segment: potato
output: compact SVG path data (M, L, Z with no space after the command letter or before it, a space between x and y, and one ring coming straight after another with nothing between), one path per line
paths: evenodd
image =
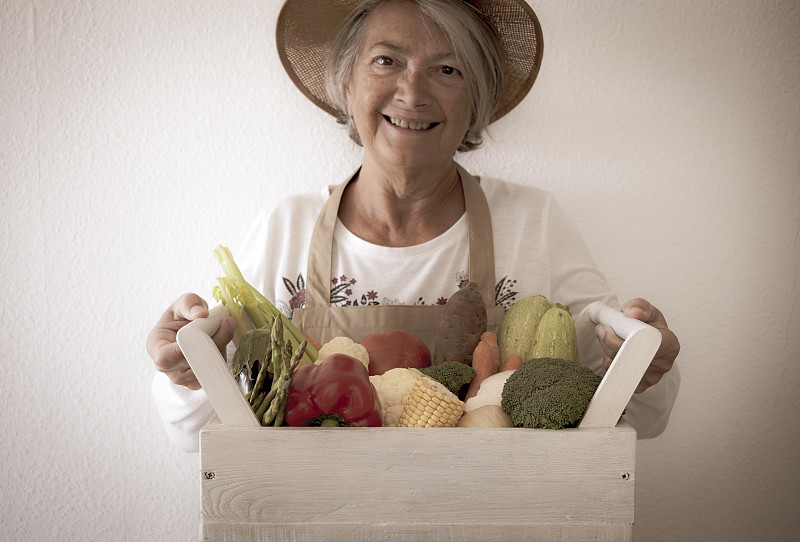
M485 304L476 283L468 282L450 297L444 307L435 338L432 365L438 365L448 361L457 361L471 366L473 353L487 327L487 313Z

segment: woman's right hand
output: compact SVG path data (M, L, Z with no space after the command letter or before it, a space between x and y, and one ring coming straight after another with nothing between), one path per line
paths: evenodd
M201 386L175 340L178 330L191 321L200 318L208 317L208 307L205 301L199 296L190 292L177 299L163 314L148 336L146 345L148 353L154 362L157 369L167 375L174 384L184 386L192 390L199 390ZM212 338L224 357L226 346L233 337L236 321L231 317L222 318L219 328Z

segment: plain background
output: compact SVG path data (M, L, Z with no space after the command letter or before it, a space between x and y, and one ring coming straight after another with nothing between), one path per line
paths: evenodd
M193 541L199 536L200 478L197 455L178 453L166 439L149 393L153 367L144 349L145 336L171 300L189 289L207 296L219 270L211 252L218 243L234 247L260 207L272 207L281 197L343 180L358 164L360 154L337 124L298 93L281 68L274 46L274 26L281 2L274 0L104 0L3 0L0 9L0 276L2 299L0 355L0 530L3 540ZM800 2L753 0L537 0L532 3L545 29L544 64L533 90L513 114L494 124L482 150L458 158L471 172L551 189L573 218L621 299L643 295L662 309L681 340L683 385L668 430L657 439L639 442L636 481L636 540L793 540L800 531L799 501L800 329L800 81Z

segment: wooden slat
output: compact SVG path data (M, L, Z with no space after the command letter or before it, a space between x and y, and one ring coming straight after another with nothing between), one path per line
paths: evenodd
M211 540L229 540L222 533L252 533L236 540L484 540L544 540L555 532L570 532L569 540L582 540L580 533L591 534L586 540L624 540L633 523L636 432L626 424L614 429L552 430L454 428L450 429L378 428L290 428L232 429L213 421L201 432L201 456L204 536Z
M632 540L632 524L562 524L531 523L498 526L489 524L483 525L437 524L369 525L356 523L350 524L275 524L268 531L261 525L217 523L204 523L203 542L273 542L277 541L306 542L519 542L551 542L555 541L574 542L628 542Z

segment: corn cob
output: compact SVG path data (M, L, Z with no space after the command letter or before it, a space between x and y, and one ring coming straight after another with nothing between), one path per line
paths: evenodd
M455 427L464 412L465 404L444 386L431 378L423 376L416 380L410 394L406 399L403 410L397 425L401 427Z

